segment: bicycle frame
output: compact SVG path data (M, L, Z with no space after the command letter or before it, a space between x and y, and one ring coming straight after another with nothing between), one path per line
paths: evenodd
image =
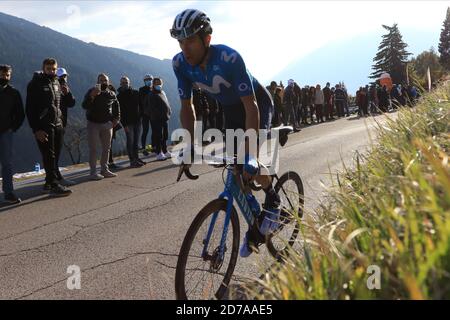
M225 243L231 217L231 213L235 199L248 225L252 226L258 216L252 211L245 195L237 183L236 178L233 172L233 167L230 168L227 168L227 177L225 185L225 189L219 196L220 199L227 199L227 206L224 227L219 248L219 252L220 258L223 258ZM218 216L218 212L215 212L212 217L211 222L206 237L203 242L204 246L202 253L203 258L206 254L210 239Z

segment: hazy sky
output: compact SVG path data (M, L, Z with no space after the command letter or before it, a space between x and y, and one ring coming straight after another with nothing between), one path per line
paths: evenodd
M29 20L85 41L125 49L163 59L170 59L179 51L178 42L169 37L169 30L176 14L187 8L197 8L206 12L211 18L214 31L212 43L226 44L240 52L252 74L262 81L267 81L290 63L333 41L350 39L357 36L378 31L383 34L382 24L391 25L398 22L400 29L440 32L449 1L294 1L91 1L0 1L0 11ZM409 44L415 39L408 39Z

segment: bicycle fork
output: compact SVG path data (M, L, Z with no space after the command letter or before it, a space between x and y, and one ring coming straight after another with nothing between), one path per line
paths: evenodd
M227 199L227 205L224 226L219 247L219 251L218 253L221 260L223 259L225 252L225 247L226 239L230 223L231 218L231 214L234 200L230 192L224 191L219 197L219 199ZM209 244L217 219L219 212L215 212L212 217L205 239L203 241L203 245L202 257L205 258L207 254L207 251Z
M227 199L227 204L226 213L223 231L219 247L219 252L218 252L220 259L223 259L225 251L225 244L230 222L234 201L236 201L248 225L253 226L257 217L252 212L244 194L236 182L236 181L231 170L229 170L228 173L224 191L220 194L219 199ZM207 251L217 218L219 212L215 212L212 217L206 237L203 241L203 246L202 256L205 260L207 256Z

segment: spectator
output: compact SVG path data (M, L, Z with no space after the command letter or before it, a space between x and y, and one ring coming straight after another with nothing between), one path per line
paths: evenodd
M0 149L0 162L2 169L2 187L4 194L4 201L10 204L16 204L21 202L21 199L16 196L14 192L13 183L12 151L13 145L13 135L22 125L25 117L22 99L19 91L10 85L12 69L9 65L0 65Z
M272 125L275 127L280 126L282 122L283 123L286 124L285 115L283 111L283 105L281 95L282 88L277 87L275 91L274 100L274 106L275 110L274 114L273 123Z
M320 85L318 84L316 85L315 94L315 100L314 102L316 111L316 115L317 121L323 123L324 121L323 115L324 95Z
M167 150L168 130L168 122L170 118L171 114L171 108L166 95L162 89L163 83L163 79L155 77L153 81L153 89L151 99L152 99L151 104L152 108L151 119L155 125L154 129L155 135L155 149L157 156L156 158L159 162L171 157L171 155Z
M412 85L409 85L408 88L408 94L410 98L411 107L412 106L414 106L417 100L419 95L416 87Z
M350 116L349 107L349 102L347 90L344 84L341 87L344 93L344 104L345 116L348 117Z
M327 121L331 120L332 112L331 107L332 109L331 102L331 93L330 84L328 81L325 88L323 88L324 102L324 114Z
M117 97L120 107L121 122L125 132L126 136L127 151L130 162L130 167L137 168L145 165L145 162L140 159L138 155L141 123L139 103L139 92L131 87L129 78L125 76L121 78L119 92Z
M295 95L294 86L294 80L290 79L288 81L288 85L285 90L284 95L284 102L286 114L285 119L286 123L284 124L288 125L292 125L294 128L295 126L295 113L294 109L296 101L297 100Z
M389 103L389 94L385 85L382 86L380 97L380 108L382 112L386 112L388 111Z
M355 96L355 104L358 108L358 116L362 116L362 110L360 102L360 99L362 87L361 87L356 91Z
M308 86L304 86L306 87L302 88L302 101L301 106L302 120L302 124L306 124L307 125L309 124L307 120L308 114L309 96L309 90Z
M294 110L295 118L295 122L297 127L300 127L301 120L303 116L301 112L302 111L301 107L302 97L302 91L300 86L295 82L294 83L295 103ZM299 131L296 128L294 125L294 132L297 131Z
M62 113L63 129L63 133L62 131L63 136L62 141L64 142L65 129L67 125L68 109L75 107L76 101L68 85L68 74L65 68L58 68L56 73L60 84L61 90L61 99L60 108ZM56 154L56 162L57 178L60 184L66 186L70 186L75 185L75 182L65 179L62 175L59 169L59 165L60 153Z
M139 88L139 102L142 121L142 128L141 145L143 152L144 157L150 155L146 149L146 143L149 130L151 128L150 113L150 107L147 103L151 100L146 97L151 94L152 90L152 86L153 76L149 74L144 76L144 86ZM153 132L151 138L151 142L152 148L154 145Z
M334 93L335 97L336 108L337 112L339 118L344 116L344 105L346 98L345 92L344 92L339 84L336 84L336 88Z
M334 117L335 113L337 116L337 111L335 97L335 87L332 87L331 90L331 112L330 116L332 120L336 119Z
M61 87L56 74L58 65L56 60L52 58L48 58L44 60L42 67L43 72L36 72L27 87L26 110L27 117L31 128L35 136L39 148L42 155L46 175L44 187L45 192L49 191L51 196L61 197L70 195L72 192L58 182L58 174L57 161L63 142L63 118L60 106L61 100Z
M368 115L368 101L366 89L362 87L361 86L357 94L357 101L359 109L360 115L363 116L367 117Z
M284 101L284 96L285 88L281 80L280 83L278 87L281 88L281 93L282 101Z
M88 138L89 152L90 176L90 180L99 180L104 179L118 176L110 171L107 163L110 151L113 132L113 128L119 124L120 118L120 108L119 103L115 94L109 87L109 77L105 74L100 74L97 79L97 85L93 88L89 89L85 96L82 106L86 110ZM101 165L101 174L96 173L96 167L97 159L96 154L97 140L100 139L102 150L100 163Z
M270 86L267 86L266 89L268 90L272 97L273 100L275 95L277 87L277 83L275 81L271 81Z
M399 98L400 94L398 88L396 84L395 83L391 89L390 94L393 108L397 109L399 105Z
M118 130L122 129L122 126L120 122L113 128L113 131L111 141L111 146L109 152L108 166L109 170L117 170L121 168L122 167L118 165L114 162L113 144L114 140L116 140L116 134ZM109 83L108 87L110 91L117 95L117 92L114 86L110 83Z
M378 97L376 87L373 85L372 85L369 90L369 102L370 110L371 114L377 113L378 111L379 100Z
M283 111L283 95L282 88L278 86L276 82L272 81L269 86L265 87L269 92L271 94L274 106L274 108L272 120L272 127L275 127L285 123L284 114L282 113ZM275 103L278 103L282 105L277 108ZM278 100L275 102L276 98Z
M362 95L362 106L364 114L367 116L369 114L368 110L369 112L368 106L369 108L369 89L367 84L363 90Z
M315 108L314 104L315 100L315 88L314 86L310 86L309 89L309 93L308 98L309 96L308 103L310 111L311 124L313 124L315 122L313 118L313 117L315 113ZM316 116L316 121L317 119L317 114Z
M380 87L377 83L376 85L376 89L377 103L378 111L382 112L381 111L381 100L380 102L382 93L382 87Z

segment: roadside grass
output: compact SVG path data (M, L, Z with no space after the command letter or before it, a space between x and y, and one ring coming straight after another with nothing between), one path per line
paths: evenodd
M274 264L262 280L247 282L245 288L247 296L265 299L450 299L450 169L448 160L450 151L450 82L423 96L414 108L405 107L400 110L396 119L386 117L386 121L377 125L375 142L368 153L356 154L352 167L346 167L337 175L331 175L332 185L328 191L330 197L313 213L307 214L301 221L301 229L298 242L283 260Z

